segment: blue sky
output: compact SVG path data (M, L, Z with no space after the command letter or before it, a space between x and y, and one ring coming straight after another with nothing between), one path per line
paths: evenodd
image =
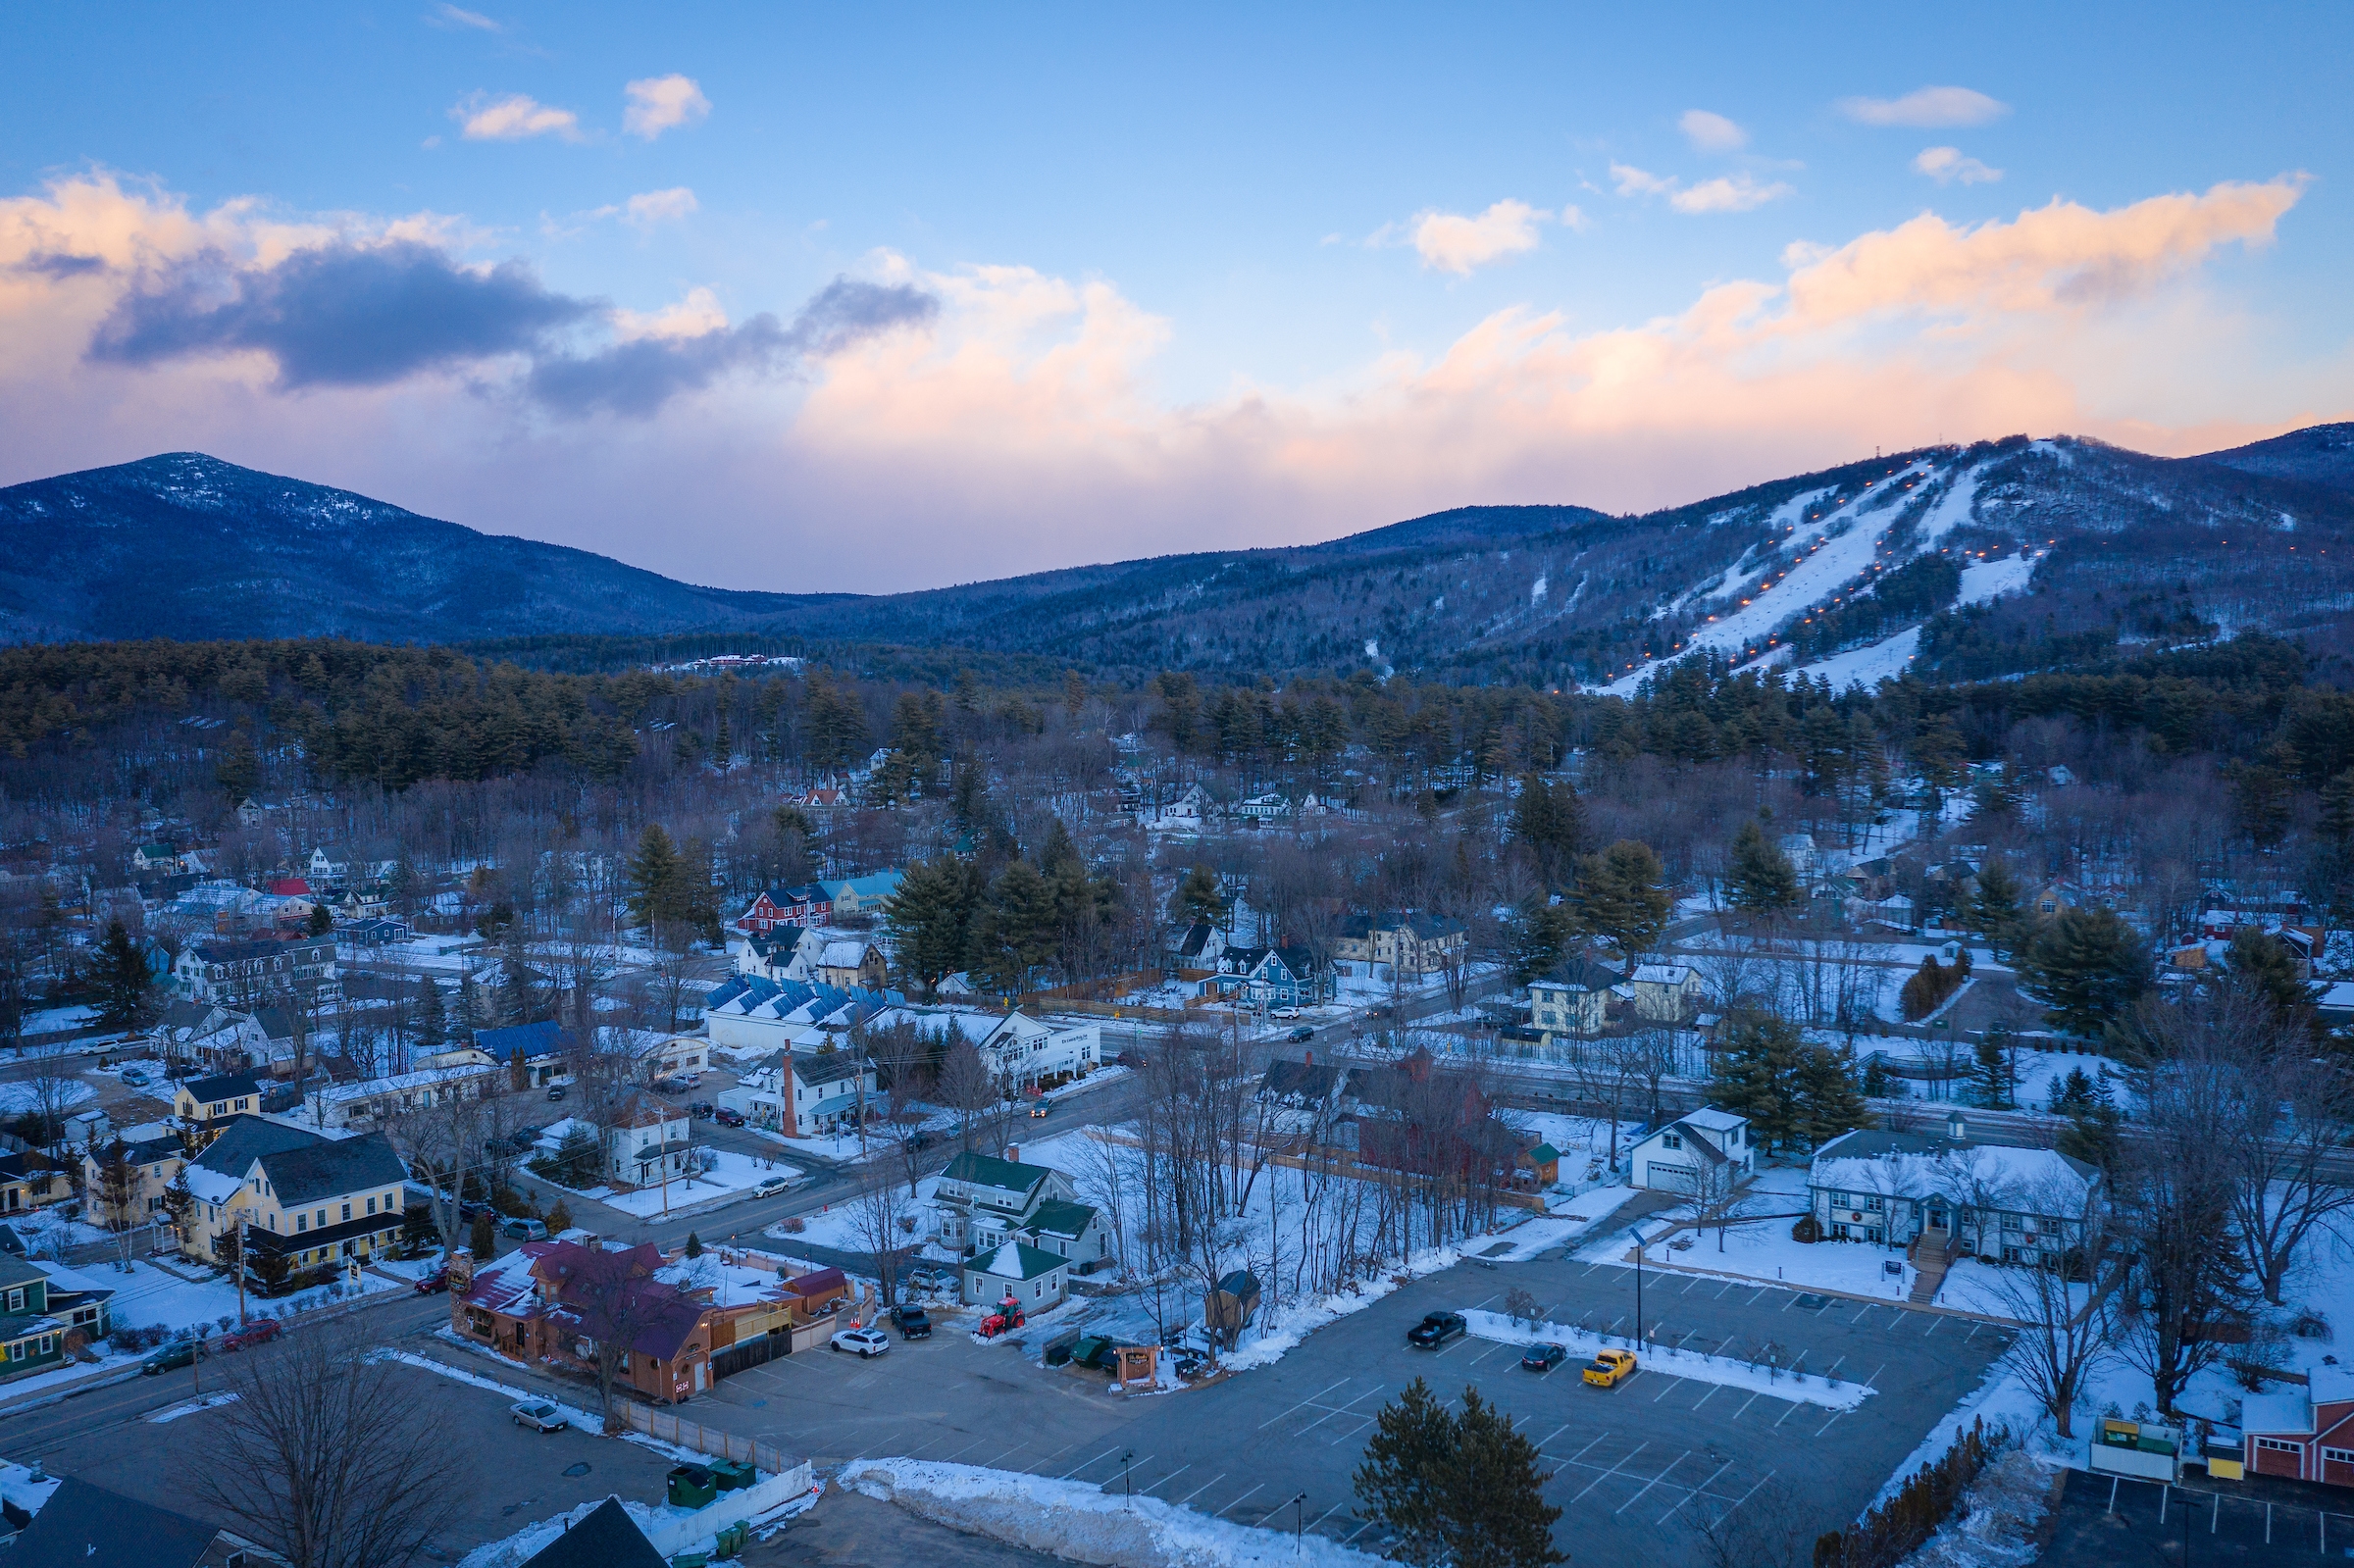
M2335 9L1979 8L1908 18L1878 6L1758 16L1753 8L1122 12L547 8L58 8L12 19L13 85L0 114L0 481L186 448L357 489L476 527L574 542L692 580L780 588L913 586L1140 553L1319 538L1467 501L1666 505L1884 445L2069 429L2158 450L2195 450L2354 412L2342 84L2354 14Z

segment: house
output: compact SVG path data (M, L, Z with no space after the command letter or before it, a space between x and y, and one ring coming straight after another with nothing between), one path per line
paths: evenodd
M993 1305L1006 1299L1014 1300L1025 1313L1036 1314L1060 1304L1067 1294L1068 1260L1020 1241L1008 1241L965 1260L961 1272L961 1299L968 1304Z
M814 967L829 941L827 931L817 926L786 923L750 933L731 945L738 973L774 982L811 980L815 978Z
M1681 964L1650 964L1637 966L1629 978L1637 1016L1647 1022L1676 1025L1688 1024L1700 1012L1706 989L1697 969Z
M736 1087L719 1092L718 1106L743 1114L750 1123L790 1138L825 1136L837 1130L847 1116L853 1124L863 1110L876 1104L877 1081L873 1063L854 1049L781 1051L775 1057L741 1073Z
M2061 909L2076 907L2080 901L2080 893L2073 884L2065 880L2055 880L2037 888L2024 903L2024 910L2031 918L2055 917Z
M1233 815L1255 824L1278 821L1292 815L1294 808L1288 797L1279 792L1267 792L1244 798L1233 807Z
M200 1520L133 1498L75 1477L65 1477L6 1548L10 1568L260 1568L282 1560L242 1537Z
M1974 1256L1986 1263L2036 1263L2069 1245L2079 1232L2085 1205L2106 1195L2098 1168L2055 1151L1970 1142L1964 1118L1955 1112L1944 1136L1862 1129L1829 1140L1816 1152L1809 1177L1809 1207L1824 1238L1905 1249L1917 1241L1944 1256Z
M1328 988L1318 983L1312 956L1304 946L1290 945L1279 947L1227 946L1219 956L1214 984L1220 995L1256 1007L1297 1007L1322 1001Z
M114 1289L100 1285L81 1274L59 1263L36 1262L32 1265L48 1277L46 1306L50 1315L65 1319L69 1323L68 1349L104 1340L116 1328L110 1312Z
M1365 976L1376 979L1376 970L1386 968L1403 980L1418 980L1462 960L1467 952L1468 930L1459 920L1413 911L1390 911L1349 917L1342 923L1335 948L1336 960L1346 960L1339 971L1345 975L1354 973L1347 963L1360 965Z
M131 854L130 863L135 871L148 874L177 872L181 869L179 853L170 844L150 841L137 846Z
M159 1219L166 1206L166 1194L189 1154L179 1131L157 1122L129 1127L104 1144L85 1147L78 1156L81 1165L84 1218L110 1228L129 1229ZM121 1196L122 1213L114 1213L114 1196L105 1190L104 1174L119 1152L128 1178Z
M1530 1185L1549 1188L1559 1182L1560 1152L1549 1142L1541 1140L1518 1152L1514 1161L1514 1171Z
M672 1106L640 1088L624 1091L604 1116L607 1178L616 1186L641 1188L684 1179L693 1157L690 1148L691 1125L685 1108Z
M450 1326L453 1332L518 1362L549 1361L576 1369L588 1364L598 1332L629 1339L629 1354L619 1368L622 1382L651 1399L679 1403L709 1387L710 1308L690 1290L656 1277L666 1259L653 1244L529 1240L505 1256L480 1264L462 1248L450 1260Z
M173 983L183 999L243 1008L273 997L295 995L327 1001L339 999L335 943L330 936L287 940L210 938L192 942L182 951L173 970Z
M846 990L856 988L879 990L884 986L887 977L886 961L879 947L860 938L836 938L826 942L818 955L812 978L819 983Z
M1717 1191L1722 1183L1741 1183L1755 1174L1755 1152L1744 1116L1713 1108L1702 1108L1646 1133L1629 1149L1630 1184L1637 1189L1696 1194Z
M1227 934L1211 922L1199 919L1189 925L1173 929L1165 935L1162 943L1162 968L1172 973L1195 972L1213 972L1218 970L1228 944Z
M1088 1075L1100 1062L1100 1025L1096 1023L1049 1024L1034 1020L1017 1010L991 1021L987 1013L956 1014L957 1027L969 1037L977 1027L988 1026L974 1044L996 1079L1010 1089L1024 1089Z
M1279 1058L1269 1060L1257 1091L1262 1100L1297 1109L1311 1109L1332 1103L1348 1071L1346 1064L1316 1063L1311 1055L1306 1060L1295 1061Z
M992 1254L1015 1242L1086 1273L1109 1257L1110 1237L1107 1224L1096 1209L1077 1200L1070 1179L1058 1170L964 1151L951 1160L940 1178L932 1200L942 1245L968 1255Z
M1173 797L1156 807L1143 807L1138 812L1138 826L1148 830L1198 832L1205 818L1214 812L1214 805L1206 791L1198 784L1188 784Z
M1613 986L1619 983L1620 975L1585 957L1567 958L1550 974L1529 984L1531 1026L1541 1033L1545 1046L1553 1046L1557 1035L1594 1036L1606 1028Z
M520 1060L528 1087L543 1087L570 1070L569 1062L583 1047L577 1034L549 1020L536 1023L473 1031L472 1047L487 1059L505 1065L511 1074Z
M28 1152L0 1154L0 1212L15 1213L57 1202L72 1195L71 1184L40 1155Z
M710 1041L707 1036L667 1034L648 1031L637 1053L640 1072L652 1080L708 1071Z
M2277 1391L2250 1394L2243 1399L2240 1420L2245 1469L2255 1473L2339 1486L2354 1486L2354 1368L2321 1366L2309 1371L2306 1388L2284 1387Z
M868 875L823 885L831 900L831 917L835 920L861 915L872 916L881 914L885 906L897 891L904 874L900 869L891 869Z
M477 1099L499 1091L511 1082L510 1070L476 1052L466 1052L478 1060L311 1089L306 1098L306 1110L319 1127L330 1129L366 1128L455 1100Z
M43 1270L23 1258L0 1257L0 1383L62 1365L68 1353L67 1339L71 1324L52 1314L48 1297L51 1281Z
M812 883L791 887L778 887L761 890L734 924L736 930L746 935L769 933L782 926L815 927L830 925L833 917L832 895L823 885Z
M318 896L308 879L297 877L284 877L265 880L264 891L276 897L308 901L315 901Z
M259 1113L262 1089L250 1073L231 1073L182 1081L175 1090L174 1113L181 1122L193 1125L206 1140L230 1117Z
M667 1568L668 1561L615 1495L610 1495L580 1519L571 1522L545 1545L523 1563L520 1568Z
M246 1273L267 1284L279 1278L322 1279L338 1266L362 1264L377 1252L394 1249L400 1241L407 1170L381 1131L339 1138L266 1116L236 1118L184 1169L188 1188L196 1200L179 1234L182 1252L211 1263L226 1260L225 1235L241 1237Z

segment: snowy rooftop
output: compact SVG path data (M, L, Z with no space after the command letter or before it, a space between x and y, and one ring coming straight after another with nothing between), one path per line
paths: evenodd
M1809 1181L1813 1188L1909 1197L1949 1196L1962 1203L1980 1202L2049 1214L2080 1203L2090 1184L2089 1168L2054 1151L1985 1145L1934 1146L1919 1149L1885 1148L1889 1135L1849 1134L1826 1144L1814 1160Z

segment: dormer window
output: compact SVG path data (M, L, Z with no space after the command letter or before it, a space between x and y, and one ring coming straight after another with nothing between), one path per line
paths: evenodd
M1680 1150L1683 1146L1683 1142L1679 1134L1670 1132L1663 1135L1663 1143L1665 1148Z

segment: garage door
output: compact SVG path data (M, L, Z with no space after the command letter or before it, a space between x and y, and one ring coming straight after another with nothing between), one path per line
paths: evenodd
M1647 1162L1645 1186L1651 1189L1681 1191L1690 1190L1695 1184L1697 1171L1694 1165L1663 1162L1655 1159Z
M2297 1478L2302 1470L2303 1444L2260 1437L2255 1440L2256 1470L2261 1474Z

